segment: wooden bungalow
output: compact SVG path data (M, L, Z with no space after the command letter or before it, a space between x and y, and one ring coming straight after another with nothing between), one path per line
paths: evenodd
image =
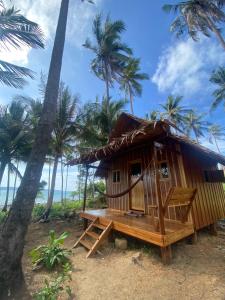
M89 226L75 245L81 243L89 250L88 256L96 251L102 241L112 229L156 245L161 247L162 258L165 263L169 262L171 257L171 244L189 236L195 239L198 230L207 226L212 226L217 220L225 217L225 195L222 183L224 179L224 172L218 169L218 163L225 165L225 157L198 144L184 135L168 120L153 122L148 121L123 113L118 120L107 145L71 161L70 164L85 164L88 169L93 162L100 161L96 175L106 179L106 191L108 208L103 210L88 210L81 213L81 217L91 222Z

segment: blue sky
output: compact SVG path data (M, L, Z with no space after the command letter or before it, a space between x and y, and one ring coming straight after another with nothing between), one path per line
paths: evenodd
M123 39L134 51L134 55L141 58L142 71L149 74L151 80L143 82L143 93L141 99L135 99L134 108L135 114L142 117L153 109L159 109L159 103L163 103L169 94L180 95L184 96L184 104L192 107L201 112L208 112L212 99L213 88L208 79L212 70L225 63L225 53L217 40L201 37L198 43L194 42L187 37L178 40L169 31L169 25L173 19L172 15L165 14L162 10L162 5L166 3L172 3L177 1L143 0L97 0L95 5L85 4L78 0L73 0L70 5L70 9L62 72L62 80L66 82L74 94L79 94L82 102L93 101L97 95L101 97L104 93L104 83L95 77L90 68L90 61L93 56L90 52L82 47L86 37L92 37L91 32L92 21L97 12L101 12L105 17L109 12L112 19L121 19L125 22L127 31L123 34ZM15 94L23 94L38 98L38 80L40 72L47 73L49 64L60 1L56 0L14 0L15 5L29 18L41 25L46 37L46 45L45 50L35 50L23 49L19 52L12 49L10 53L0 52L0 58L31 68L36 74L36 80L30 81L21 91L3 86L0 91L0 104L8 104ZM224 109L222 105L213 113L208 116L210 121L225 125L224 116ZM115 100L124 97L117 85L111 90L111 94ZM74 187L75 173L71 169L71 177L70 188ZM215 148L204 139L202 144ZM221 147L225 152L225 144L221 142ZM46 177L47 172L45 169L42 176ZM60 181L58 176L57 186L59 189ZM129 111L129 105L126 110Z

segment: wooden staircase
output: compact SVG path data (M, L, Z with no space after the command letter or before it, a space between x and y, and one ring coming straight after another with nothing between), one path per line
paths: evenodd
M97 251L101 244L108 235L112 227L112 221L109 221L108 225L104 225L100 224L98 216L89 226L74 245L73 248L74 248L79 244L83 245L89 251L87 254L86 258L93 254Z

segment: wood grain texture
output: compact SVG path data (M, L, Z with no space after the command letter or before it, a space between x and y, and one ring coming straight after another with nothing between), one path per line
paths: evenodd
M166 161L169 167L169 179L160 179L160 191L163 204L171 187L178 187L180 186L193 188L197 188L197 196L193 203L192 214L188 221L193 219L194 225L196 230L207 226L214 223L219 219L225 217L225 194L223 188L222 183L213 183L205 182L204 175L204 170L216 170L217 164L214 160L210 159L201 153L194 150L187 145L180 144L167 138L166 142L168 147L161 151L158 151L157 156L158 163ZM131 161L140 160L143 170L149 165L153 157L153 143L149 142L119 154L113 158L108 162L109 168L106 184L107 188L107 193L112 194L116 194L125 190L130 186L129 179L129 165ZM158 205L157 200L157 193L155 167L155 161L146 169L143 179L144 197L144 210L145 214L149 214L148 205ZM108 199L108 208L123 211L127 211L131 209L131 194L127 193L124 197ZM172 207L168 208L165 217L172 220L179 220L183 208L175 205ZM121 171L121 179L119 183L113 183L112 178L112 171L116 169ZM155 217L158 217L157 211L155 211Z

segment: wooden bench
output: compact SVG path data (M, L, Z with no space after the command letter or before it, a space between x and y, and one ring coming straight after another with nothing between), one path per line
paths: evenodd
M160 214L159 213L159 209L158 205L148 205L149 214L150 214L152 221L152 223L156 231L160 231L160 227L164 227L164 219L168 208L173 207L178 208L176 207L185 208L187 209L182 210L182 214L180 216L180 221L183 223L187 222L188 218L192 205L194 199L196 194L197 190L196 188L176 187L171 187L168 193L165 201L162 205L162 210ZM159 214L159 219L158 217L157 222L155 218L155 213ZM160 224L160 222L163 222L163 224Z

